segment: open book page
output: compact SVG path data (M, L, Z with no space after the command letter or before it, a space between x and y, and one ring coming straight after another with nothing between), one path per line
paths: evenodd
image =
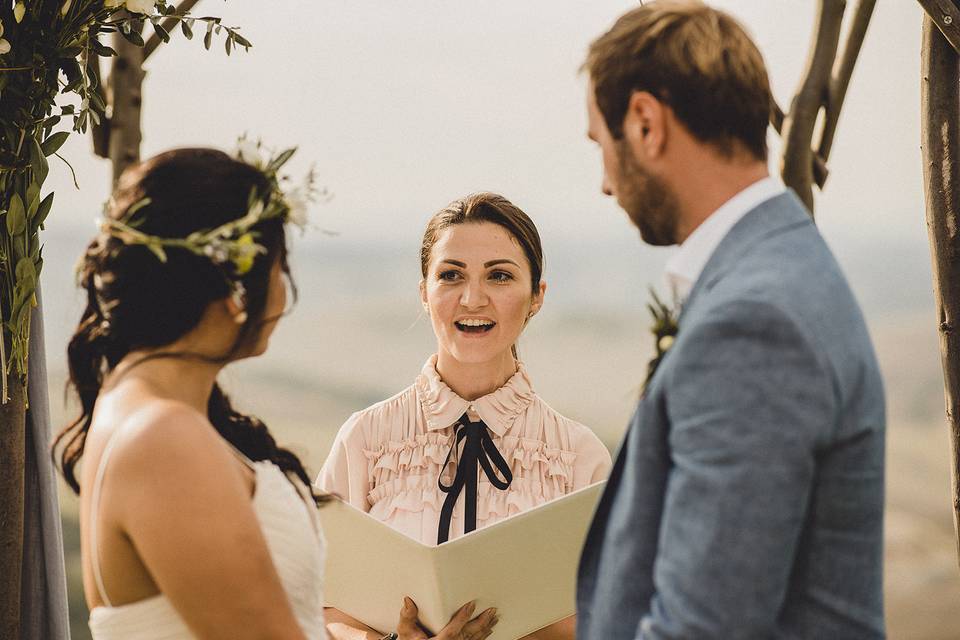
M402 534L365 513L339 501L322 508L321 515L328 546L325 585L326 603L385 633L395 629L404 595L417 602L422 623L438 632L461 605L476 599L478 612L492 606L497 608L500 619L491 640L514 640L575 613L575 587L577 567L586 532L605 482L599 482L438 546L427 546Z

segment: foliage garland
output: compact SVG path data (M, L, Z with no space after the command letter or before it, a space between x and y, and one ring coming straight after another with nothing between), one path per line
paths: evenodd
M90 125L105 119L106 105L97 90L98 76L93 70L97 57L114 57L117 52L100 41L103 36L117 33L135 45L144 46L141 32L148 21L163 43L172 37L163 24L178 23L184 36L191 40L196 25L205 25L204 46L209 50L214 36L225 32L224 46L228 55L237 47L248 49L253 45L234 28L223 25L219 17L195 17L164 0L15 0L0 0L0 403L8 402L10 381L26 386L27 380L31 309L36 306L36 290L43 263L40 233L55 201L53 192L42 195L43 184L49 172L48 158L57 153L72 132L85 133ZM56 130L65 119L72 119L71 130Z

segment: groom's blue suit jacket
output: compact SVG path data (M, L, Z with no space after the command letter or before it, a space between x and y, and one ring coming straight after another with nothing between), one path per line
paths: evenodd
M678 334L637 407L594 518L581 559L578 586L578 640L663 639L796 639L841 640L885 637L882 598L882 543L885 409L881 378L862 314L836 262L800 201L789 191L756 207L735 225L711 257L683 307Z

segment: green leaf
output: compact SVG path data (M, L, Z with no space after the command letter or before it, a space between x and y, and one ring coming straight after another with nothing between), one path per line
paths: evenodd
M180 22L180 27L183 34L188 40L192 40L193 36L193 32L190 23L189 25L189 21L184 20Z
M94 53L102 57L113 57L118 55L114 49L101 43L96 38L91 38L90 43Z
M140 33L131 29L132 30L126 31L121 30L121 34L126 40L135 45L140 47L144 46L144 41Z
M32 259L28 257L24 257L18 261L15 270L18 285L22 285L28 287L32 286L35 287L37 273Z
M42 125L45 129L50 130L58 124L61 120L61 116L57 115L49 117L45 119Z
M212 42L212 33L213 23L208 23L208 28L204 37L204 45L205 49L209 50L211 46Z
M40 187L36 182L32 182L28 188L26 194L26 199L27 219L31 218L36 212L39 205L39 199Z
M225 49L226 53L228 56L231 54L232 48L233 39L228 34L228 36L225 41Z
M58 65L63 72L67 79L67 84L62 90L63 93L74 91L83 84L83 74L80 64L76 58L62 58L58 61Z
M45 156L38 141L31 136L30 151L30 160L34 173L34 180L39 184L43 183L49 171L49 167Z
M158 36L164 43L168 43L170 40L170 34L162 25L158 23L152 23L154 30Z
M35 215L31 220L31 229L34 233L39 228L43 228L43 225L52 207L54 199L54 193L51 192L41 201Z
M33 292L30 292L30 295L25 295L23 291L19 291L15 297L15 308L11 318L13 318L12 323L14 327L18 328L24 325L27 313L30 311L30 307L29 303Z
M90 104L97 112L101 113L105 113L106 106L103 99L99 93L94 91L89 93L89 98Z
M41 146L41 148L43 155L48 157L57 152L69 137L69 132L62 131L53 134L44 140Z
M10 206L6 216L6 224L8 233L12 236L16 236L22 234L26 228L26 213L22 199L18 193L14 193L11 199Z
M298 148L294 147L281 152L264 170L268 173L272 173L278 171L295 153Z
M233 36L237 44L246 48L249 48L253 46L251 42L238 33L233 32Z

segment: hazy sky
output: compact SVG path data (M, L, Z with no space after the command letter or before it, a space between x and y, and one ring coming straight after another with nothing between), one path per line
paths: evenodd
M322 226L340 231L342 242L416 241L428 215L456 196L478 190L500 191L529 211L547 238L606 240L635 234L613 202L600 194L599 154L585 138L584 80L577 72L588 43L637 2L609 0L574 1L518 0L452 1L292 0L270 3L203 0L195 13L221 15L228 24L239 25L255 47L227 58L220 44L207 53L198 38L189 43L178 34L149 61L144 94L144 156L179 145L231 146L236 135L246 130L276 146L300 145L297 169L313 161L334 199L317 211ZM832 174L817 209L821 228L835 246L856 237L926 247L919 148L919 52L921 12L916 1L880 0L848 96L830 164ZM766 57L777 99L785 108L800 79L815 15L814 0L727 0L715 2L745 22ZM88 141L77 136L64 148L81 178L81 192L73 191L62 163L53 162L52 183L60 193L51 223L88 229L106 195L108 164L91 156Z

